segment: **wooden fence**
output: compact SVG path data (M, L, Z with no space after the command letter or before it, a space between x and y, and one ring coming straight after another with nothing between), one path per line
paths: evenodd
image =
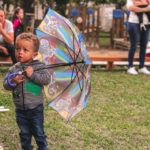
M74 22L85 36L87 45L89 47L95 48L99 48L100 46L100 42L99 38L100 34L100 27L101 29L100 22L100 14L99 7L89 8L85 6L78 6L76 7L70 7L69 10L69 16Z
M128 50L130 46L129 41L129 39L127 29L127 24L128 12L123 10L117 9L113 11L113 19L112 23L111 38L111 44L114 48L118 48L124 50Z

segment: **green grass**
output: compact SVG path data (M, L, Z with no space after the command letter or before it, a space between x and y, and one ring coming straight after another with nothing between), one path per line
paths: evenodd
M101 32L99 33L100 39L99 37L100 46L103 47L111 47L111 33L107 32Z
M92 69L92 79L91 92L87 108L76 115L68 125L60 116L59 114L52 109L45 106L45 131L46 131L49 148L52 150L150 150L150 87L149 76L143 75L133 76L126 74L124 69L118 69L111 71L106 71L100 68ZM18 128L16 124L15 119L14 107L11 98L11 93L6 91L2 89L2 77L1 75L0 105L5 105L11 110L8 112L0 113L0 143L4 148L4 150L20 150L19 138L18 133L19 133ZM35 145L35 142L32 143Z

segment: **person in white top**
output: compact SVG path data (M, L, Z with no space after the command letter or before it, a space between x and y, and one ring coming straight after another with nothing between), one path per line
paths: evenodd
M135 0L127 0L126 7L127 5L127 8L130 12L128 20L128 30L130 42L130 47L128 57L128 68L127 73L131 74L136 75L139 73L148 74L150 74L150 72L145 66L145 57L146 49L148 41L149 28L149 21L147 16L144 12L150 12L150 5L144 8L141 8L135 5L133 1ZM133 60L136 48L137 48L138 43L140 44L139 61L139 68L137 72L133 66ZM137 14L139 12L143 12L143 25L144 23L145 29L143 30L141 30L139 20Z
M139 12L135 13L137 14L139 21L141 29L144 29L145 31L145 27L143 23L143 14L146 14L148 18L149 24L150 22L150 12ZM150 0L133 0L134 4L139 7L142 8L144 8L148 6L149 4L150 6Z
M14 65L17 61L15 55L14 40L14 35L13 26L12 22L11 22L5 18L5 14L4 9L0 7L0 55L2 56L6 56L6 57L10 55Z

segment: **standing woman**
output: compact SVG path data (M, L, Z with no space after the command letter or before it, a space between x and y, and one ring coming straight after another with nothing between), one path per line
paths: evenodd
M24 17L24 10L22 8L18 7L17 7L14 12L13 18L12 22L13 21L14 35L14 44L16 39L16 38L19 34L23 33L24 29L23 19Z
M134 75L135 75L139 74L137 73L150 74L150 72L145 66L145 57L146 49L148 41L149 27L148 22L149 24L148 18L146 14L143 14L143 22L145 26L145 29L141 29L138 17L136 13L141 12L149 12L150 10L150 6L148 6L144 8L140 8L134 5L134 0L127 0L127 8L130 12L128 22L128 30L130 42L130 48L128 56L128 68L127 73ZM136 48L137 48L138 42L140 43L139 61L139 67L138 72L133 66L133 61Z

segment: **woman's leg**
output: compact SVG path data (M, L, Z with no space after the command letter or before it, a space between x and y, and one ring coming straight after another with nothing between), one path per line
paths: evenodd
M145 59L146 50L148 41L149 32L149 28L148 26L146 30L142 30L141 32L140 41L140 50L139 59L140 65L139 63L139 68L143 68L144 67Z
M133 67L133 61L136 48L140 37L140 28L139 24L132 23L128 23L128 29L130 44L131 44L128 55L128 64L129 62L128 67L130 67L128 68Z
M14 45L6 43L5 46L8 50L9 54L10 55L13 62L13 64L17 63L17 60L15 56L15 49Z

